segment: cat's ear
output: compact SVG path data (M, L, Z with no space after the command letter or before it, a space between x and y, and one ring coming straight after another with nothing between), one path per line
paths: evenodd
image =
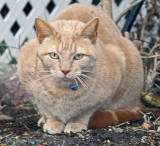
M97 36L97 31L99 23L99 19L97 18L95 18L93 19L86 24L83 28L81 32L81 35L85 38L89 38L93 44L96 40Z
M39 18L36 18L35 21L35 25L36 29L37 37L39 41L39 43L42 43L45 38L51 36L51 35L55 35L56 33L56 32L53 27L43 20Z

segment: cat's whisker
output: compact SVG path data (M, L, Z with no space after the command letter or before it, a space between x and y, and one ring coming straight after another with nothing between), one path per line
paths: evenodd
M84 87L82 82L85 82L83 81L85 80L82 81L82 78L78 79L78 78L76 78L77 80L75 81L77 85L79 83L76 81L79 80L79 81L85 89L85 90L89 91ZM81 93L78 89L80 97L83 95ZM95 96L95 92L94 95L93 95L91 91L90 93L91 95ZM97 94L97 96L98 96L98 95Z
M80 74L80 76L82 76L92 80L93 82L94 80L95 79L89 76L84 74Z
M77 90L80 97L83 95L81 93L78 87L78 90ZM76 77L74 80L77 85L78 85L78 82Z
M95 83L96 82L94 78L91 77L84 74L80 74L80 76L84 77L88 79L89 79ZM99 84L98 86L103 89Z
M43 69L45 70L49 70L51 69L47 66L43 66Z
M86 87L87 90L88 88L86 81L82 78L82 77L78 75L78 76L84 84Z
M85 70L81 70L82 72L86 72L91 73L92 71Z
M93 72L88 73L90 74L94 75L92 74L97 75L94 77L98 76L107 77L105 76L101 73L101 74L96 70ZM82 70L82 72L83 72L83 71Z
M45 76L37 80L39 81L46 78L51 77L54 75L52 74L48 74L50 75L45 75Z
M82 74L78 75L81 76L88 78L86 79L89 79L95 83L96 83L95 79L89 76ZM97 84L95 85L99 86L101 89L105 90L104 89L101 85Z
M81 69L81 71L88 72L92 72L90 71L85 69Z
M91 77L88 76L88 79L92 80L95 84L95 80ZM82 77L81 78L79 74L80 79L86 84L86 82ZM90 92L90 96L91 95L95 96L96 93L92 94L94 93ZM100 87L102 86L98 86L102 89L104 89ZM81 75L82 75L82 74L81 73ZM85 75L85 77L86 77L86 76ZM87 90L88 92L88 89ZM98 95L97 94L97 96L98 96Z
M79 76L76 76L77 80L81 83L85 90L87 90L87 87L84 82L83 82Z
M38 71L36 72L43 73L49 73L51 71Z
M84 87L82 82L77 75L76 78L82 85Z
M76 77L74 80L77 85L78 85L78 83L76 79Z
M79 82L81 83L85 90L86 90L86 88L84 84L78 76L76 77Z

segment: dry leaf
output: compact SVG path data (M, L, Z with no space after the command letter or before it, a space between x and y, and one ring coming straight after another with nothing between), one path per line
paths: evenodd
M9 116L5 115L1 114L3 115L0 115L0 120L3 120L8 121L13 120L13 118Z
M148 129L152 126L151 125L150 123L145 123L147 122L143 123L142 128L144 129Z
M144 92L143 90L142 95L144 95L143 100L149 104L156 107L160 107L160 96L157 96L156 94L149 92L148 94L145 90Z

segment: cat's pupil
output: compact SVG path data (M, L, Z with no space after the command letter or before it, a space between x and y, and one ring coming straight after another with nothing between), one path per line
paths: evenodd
M79 60L83 58L84 54L76 54L74 58L75 60Z
M49 54L52 59L59 59L59 58L58 54L53 52L54 53L51 53Z

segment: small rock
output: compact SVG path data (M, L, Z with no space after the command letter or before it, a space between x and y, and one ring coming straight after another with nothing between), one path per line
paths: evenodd
M31 97L27 92L25 89L25 88L21 83L19 79L17 73L16 75L16 71L12 71L10 74L10 72L2 75L0 77L0 105L18 105L22 104L27 103L30 101L30 97Z
M142 144L143 143L147 143L149 141L147 136L143 136L141 139Z
M119 128L115 128L114 131L117 133L123 133L123 129Z
M92 132L91 134L92 136L96 136L98 134L96 132Z
M160 125L157 130L157 132L160 132Z
M81 133L77 133L78 136L83 139L84 137Z
M111 143L110 140L107 140L107 144L111 145L109 144Z
M110 128L107 130L110 132L114 131Z

